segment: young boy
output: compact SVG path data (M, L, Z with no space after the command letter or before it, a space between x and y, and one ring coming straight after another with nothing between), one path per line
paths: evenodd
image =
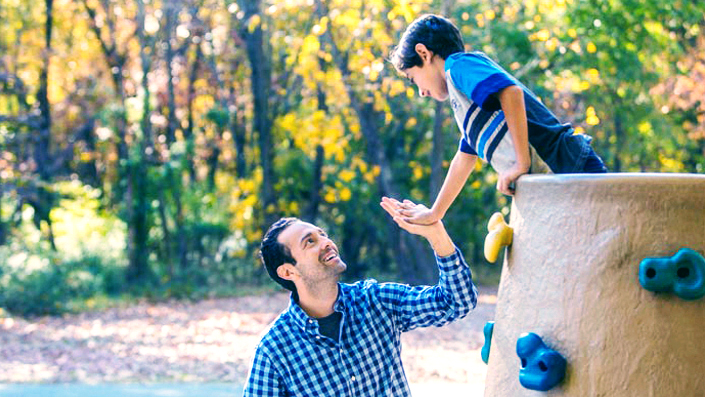
M442 218L459 193L474 167L477 157L489 163L499 174L497 189L504 194L514 194L513 184L518 177L527 173L594 173L607 171L603 163L590 146L591 137L581 134L576 134L569 123L560 123L556 116L542 104L532 92L482 52L465 53L460 31L448 19L435 15L424 15L410 24L390 57L395 68L417 86L422 97L429 96L439 101L450 99L456 121L461 131L459 148L452 161L445 180L432 209L404 204L400 212L409 222L425 224L432 223Z

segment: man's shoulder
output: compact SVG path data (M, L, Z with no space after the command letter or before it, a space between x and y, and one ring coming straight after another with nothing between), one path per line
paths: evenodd
M374 297L379 289L380 283L376 280L371 278L369 279L362 280L349 284L345 284L341 283L341 291L344 296L346 301L355 302L360 302Z
M282 343L286 336L291 334L291 330L293 327L293 321L289 312L284 310L261 334L260 341L258 345L258 349L269 349L273 348L279 344Z
M368 279L352 284L343 284L345 290L347 290L346 294L354 299L362 299L366 298L375 301L390 296L405 292L411 287L410 285L396 282L380 282L374 279Z

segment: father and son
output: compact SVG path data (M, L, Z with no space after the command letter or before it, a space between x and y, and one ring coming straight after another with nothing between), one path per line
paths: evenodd
M419 327L440 326L464 317L477 305L477 293L469 267L446 231L441 220L461 190L473 169L478 157L491 165L498 174L497 190L512 196L516 179L526 173L598 173L607 171L601 159L591 148L589 136L574 133L570 123L563 123L527 88L482 52L466 52L459 30L445 17L424 14L409 25L389 58L398 72L418 87L420 96L443 101L449 99L461 134L459 145L439 194L431 208L407 200L401 201L384 197L380 205L402 229L425 238L434 250L440 280L433 286L413 286L367 280L349 284L338 282L346 266L335 243L321 228L295 218L282 218L269 228L261 244L261 258L270 277L291 292L289 307L275 320L259 343L244 391L244 396L411 396L401 360L401 333Z

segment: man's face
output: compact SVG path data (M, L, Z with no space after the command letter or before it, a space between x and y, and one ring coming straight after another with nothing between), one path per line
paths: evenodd
M431 97L439 101L445 101L448 97L448 90L444 72L442 59L437 56L432 56L432 60L424 59L422 66L415 66L401 71L411 82L417 86L421 97ZM441 60L441 66L437 65Z
M323 230L309 223L298 221L286 228L278 237L279 242L289 248L292 256L296 261L294 268L304 282L315 282L333 278L336 282L341 273L346 270L346 264L340 259L338 248Z

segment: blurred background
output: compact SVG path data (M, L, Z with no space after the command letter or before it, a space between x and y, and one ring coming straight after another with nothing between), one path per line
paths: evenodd
M427 242L400 231L379 206L381 196L405 198L430 205L440 187L460 136L447 104L424 98L385 60L406 26L423 12L447 15L461 30L468 50L483 50L537 94L564 121L594 138L593 145L613 172L705 172L705 2L694 0L467 0L171 0L47 0L38 2L0 0L0 317L69 314L147 301L192 300L270 293L275 289L256 257L264 230L280 216L296 216L321 226L335 239L348 266L345 282L367 277L413 283L434 283L437 272ZM480 164L443 222L471 265L478 283L496 287L501 266L488 264L481 253L488 219L493 212L509 213L510 199L496 192L496 173Z

